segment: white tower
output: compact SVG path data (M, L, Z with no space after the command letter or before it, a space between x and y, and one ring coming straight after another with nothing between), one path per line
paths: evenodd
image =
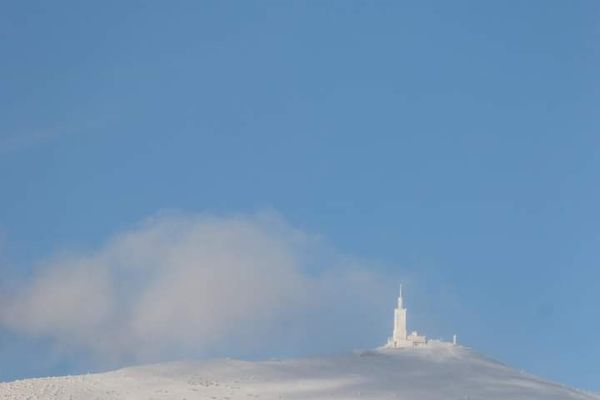
M402 284L400 287L397 307L394 311L394 326L392 340L395 343L400 343L406 341L407 337L407 331L406 316L407 310L404 308L402 292Z
M400 289L397 306L394 312L394 324L393 335L388 341L387 347L397 348L402 347L408 347L426 344L428 339L424 336L420 336L415 330L408 335L407 329L407 311L404 307L402 291L402 287L400 284Z

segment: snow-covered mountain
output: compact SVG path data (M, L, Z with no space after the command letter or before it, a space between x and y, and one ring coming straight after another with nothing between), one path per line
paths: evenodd
M600 400L600 396L571 389L515 370L493 360L481 356L466 348L443 343L431 342L425 346L399 349L381 349L331 357L251 362L226 359L206 362L179 362L127 368L107 373L40 379L30 379L0 384L0 399L59 399L69 400L156 399L175 400L210 399L214 400L291 399L372 399L437 400L517 400L522 399L565 400Z

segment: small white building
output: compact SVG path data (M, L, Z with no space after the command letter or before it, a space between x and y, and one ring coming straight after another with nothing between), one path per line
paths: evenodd
M427 344L427 338L418 334L415 330L407 335L407 310L404 308L402 292L402 287L401 285L398 300L397 307L394 311L394 324L393 335L388 340L387 347L396 348L409 347Z

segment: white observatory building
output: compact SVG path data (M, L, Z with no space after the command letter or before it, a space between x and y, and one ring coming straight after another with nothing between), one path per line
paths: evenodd
M427 344L427 337L419 335L415 330L408 335L407 328L407 311L404 307L402 292L402 287L401 285L398 300L397 307L394 311L394 324L393 335L388 339L387 347L392 348L411 347Z

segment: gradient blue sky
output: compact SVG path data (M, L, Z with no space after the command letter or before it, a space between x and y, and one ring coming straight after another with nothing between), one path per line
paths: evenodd
M414 323L433 336L458 332L462 342L519 368L578 387L600 391L600 183L600 4L596 1L345 1L172 1L58 1L7 1L0 4L0 253L4 275L31 275L39 261L63 250L94 248L113 234L163 209L219 214L277 210L293 227L320 234L342 251L378 261L377 273L394 279L405 274L418 277L412 293L407 288ZM50 346L45 338L27 338L4 330L0 335L0 379L78 371L68 361L46 357ZM356 345L378 344L389 332L367 337L357 331ZM443 307L449 292L463 307Z

